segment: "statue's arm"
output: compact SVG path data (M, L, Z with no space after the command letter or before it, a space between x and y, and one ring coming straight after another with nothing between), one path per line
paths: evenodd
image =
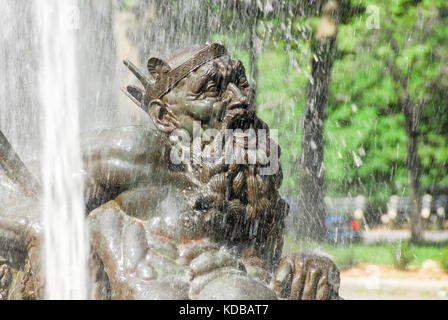
M89 211L114 198L119 194L139 184L154 184L161 180L167 172L165 163L166 139L156 131L143 126L126 126L103 130L83 135L81 144L85 176L85 197Z

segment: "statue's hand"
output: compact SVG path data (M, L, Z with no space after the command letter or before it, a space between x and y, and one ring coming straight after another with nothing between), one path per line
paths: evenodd
M340 281L339 271L333 262L329 258L310 254L298 254L284 257L280 262L278 267L271 282L271 288L275 291L279 298L283 298L293 300L315 300L340 299L338 294Z

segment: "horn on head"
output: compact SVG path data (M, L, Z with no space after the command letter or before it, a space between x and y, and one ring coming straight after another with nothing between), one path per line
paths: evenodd
M133 63L128 60L124 60L123 62L126 67L132 72L143 85L145 89L149 86L149 80Z

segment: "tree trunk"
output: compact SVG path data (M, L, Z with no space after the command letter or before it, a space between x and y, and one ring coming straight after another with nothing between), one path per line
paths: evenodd
M420 188L420 177L421 169L420 160L418 155L417 136L417 126L415 117L416 107L411 104L410 101L406 101L403 105L406 125L405 127L408 138L408 158L407 165L409 174L410 196L410 206L411 242L418 243L422 241L422 222L420 212L421 205Z
M312 44L313 55L312 66L312 75L307 92L307 100L305 109L301 159L300 161L299 200L300 216L297 237L307 237L317 240L324 240L326 233L324 191L324 137L323 126L328 98L330 80L336 46L336 41L340 10L338 1L329 0L325 6L317 31L317 35Z
M252 91L250 105L251 111L256 112L257 106L257 82L258 78L257 67L257 35L256 30L258 23L258 18L257 14L254 18L253 25L251 29L249 43L249 47L251 74L251 87Z

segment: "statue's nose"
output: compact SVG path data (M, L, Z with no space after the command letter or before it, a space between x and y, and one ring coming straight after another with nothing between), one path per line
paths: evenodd
M229 105L226 107L229 109L242 108L246 108L248 105L248 99L234 83L229 83L227 87L227 89L231 95L231 99Z

